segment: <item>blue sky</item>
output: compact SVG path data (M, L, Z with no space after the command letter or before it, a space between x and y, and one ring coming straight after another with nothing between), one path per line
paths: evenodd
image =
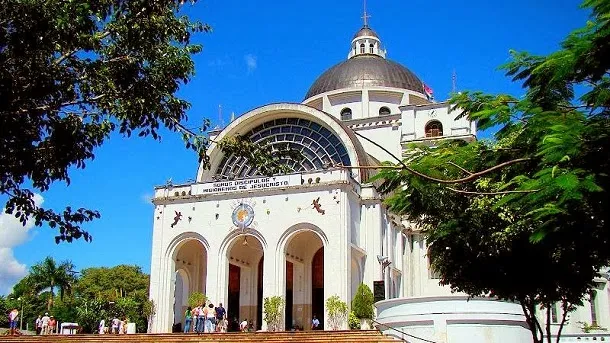
M354 0L298 1L200 0L194 6L186 5L185 13L212 26L214 32L197 36L195 40L203 45L203 52L195 56L196 76L179 93L192 104L187 127L197 127L205 117L219 122L218 106L222 105L223 122L228 122L231 112L239 115L261 105L278 101L300 102L314 80L325 70L346 58L352 36L362 25L362 2ZM497 71L497 66L507 61L509 48L541 54L553 51L569 31L584 25L588 13L579 9L579 2L571 0L455 1L392 1L368 0L369 24L379 35L388 52L388 57L408 67L435 90L436 100L444 100L451 90L451 71L456 70L458 90L478 89L493 93L502 92L520 96L522 89ZM68 205L98 209L102 217L86 227L94 238L92 243L79 242L56 245L53 239L55 232L48 228L16 228L4 213L0 215L0 256L3 262L0 268L0 294L6 293L31 265L50 255L58 260L71 259L78 269L94 266L111 266L125 263L138 265L149 273L153 209L149 201L154 186L162 184L171 177L175 183L195 178L197 167L197 156L185 149L178 135L165 132L161 143L149 139L113 137L97 151L95 160L89 162L85 170L73 170L71 185L57 184L43 194L44 205L59 210Z

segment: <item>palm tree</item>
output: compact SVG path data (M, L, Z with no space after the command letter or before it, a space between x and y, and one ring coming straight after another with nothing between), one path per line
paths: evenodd
M65 292L69 293L75 281L74 272L74 264L68 260L62 262L58 265L52 257L48 256L42 262L38 263L31 267L30 276L36 289L38 292L49 289L50 291L47 309L51 310L55 293L55 287L59 288L60 292L60 297L62 300Z

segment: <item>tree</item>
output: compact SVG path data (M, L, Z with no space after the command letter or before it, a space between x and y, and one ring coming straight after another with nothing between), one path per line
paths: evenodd
M283 309L284 307L284 300L281 296L265 297L263 302L264 314L264 320L268 326L268 331L279 331L281 327Z
M585 27L570 34L564 41L560 50L547 56L535 56L522 52L512 52L513 60L502 67L516 81L523 81L526 97L518 98L505 94L489 95L479 92L464 92L453 96L451 103L471 120L477 120L480 129L499 128L492 142L445 142L434 148L412 146L405 159L396 164L387 163L376 176L380 191L389 194L386 201L391 211L416 224L426 236L432 266L441 276L441 283L473 296L487 295L521 303L534 342L551 341L550 316L555 303L561 304L563 316L557 338L558 342L566 316L590 294L597 271L610 262L608 219L610 140L610 61L606 58L610 48L610 6L603 0L586 0L584 6L592 9L592 20ZM547 320L544 329L535 313L540 306Z
M205 119L197 133L183 126L190 104L175 94L194 75L194 63L190 56L201 51L201 46L190 43L194 33L210 31L209 26L178 15L184 0L107 0L92 2L87 0L55 1L34 0L30 1L8 0L0 9L0 147L0 194L7 197L6 212L19 218L24 224L31 219L38 227L46 223L52 228L58 228L57 242L83 238L89 242L91 235L82 228L83 224L100 217L97 211L84 208L74 209L68 205L62 213L37 206L34 202L34 192L45 192L55 182L70 182L70 168L85 168L87 162L93 159L95 148L101 146L115 130L126 136L133 134L160 140L160 127L182 134L187 148L195 150L204 166L209 166L206 149L210 142L205 134L210 122ZM271 150L267 145L254 145L238 137L218 143L229 152L237 152L249 158L267 175L287 169L280 161L285 152Z
M195 292L191 294L190 295L188 299L188 303L190 307L194 308L198 306L201 306L206 304L207 298L203 293L199 292Z
M65 292L70 292L75 282L74 271L74 265L69 261L64 261L58 264L56 262L52 257L48 256L42 262L38 263L31 267L30 274L28 275L35 289L39 292L48 289L49 291L49 295L46 309L51 310L56 287L60 289L60 298L63 298Z
M328 319L332 330L337 330L341 329L344 325L346 321L349 310L346 303L341 300L336 294L327 299L326 304L326 308L328 315Z
M370 288L365 284L361 283L358 288L354 297L351 304L352 310L357 318L362 319L373 319L374 309L373 310L374 299L373 294Z
M141 271L141 267L133 265L120 265L112 267L89 268L82 270L81 275L75 287L75 293L82 297L100 299L107 301L114 301L120 298L129 296L138 298L143 301L148 298L149 276Z

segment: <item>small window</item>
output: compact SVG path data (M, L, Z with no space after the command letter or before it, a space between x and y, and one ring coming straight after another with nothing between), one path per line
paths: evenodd
M594 326L598 325L598 319L596 301L597 292L596 290L592 290L590 294L590 306L591 304L590 312L592 320L591 321L591 325Z
M374 52L374 44L370 44L370 48L369 51L372 55Z
M384 106L379 109L379 114L380 116L385 115L390 115L391 113L390 109L389 108Z
M442 124L438 121L435 120L428 123L425 128L425 137L438 137L443 136L443 131Z
M551 309L551 323L555 324L559 323L558 318L558 312L557 303L552 303L551 306L550 311Z
M360 47L360 53L365 53L365 44L361 44Z
M352 118L352 112L350 108L345 108L340 111L341 120L351 120Z

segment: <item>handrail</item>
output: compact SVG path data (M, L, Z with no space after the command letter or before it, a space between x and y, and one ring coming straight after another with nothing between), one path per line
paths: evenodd
M438 342L433 341L423 338L410 334L398 329L383 323L381 323L373 319L368 319L371 321L379 325L379 326L383 326L396 331L402 334L410 337L416 339L426 342L431 343L436 343ZM406 339L401 337L396 337L398 338L405 342L409 343ZM380 331L382 330L377 329Z

